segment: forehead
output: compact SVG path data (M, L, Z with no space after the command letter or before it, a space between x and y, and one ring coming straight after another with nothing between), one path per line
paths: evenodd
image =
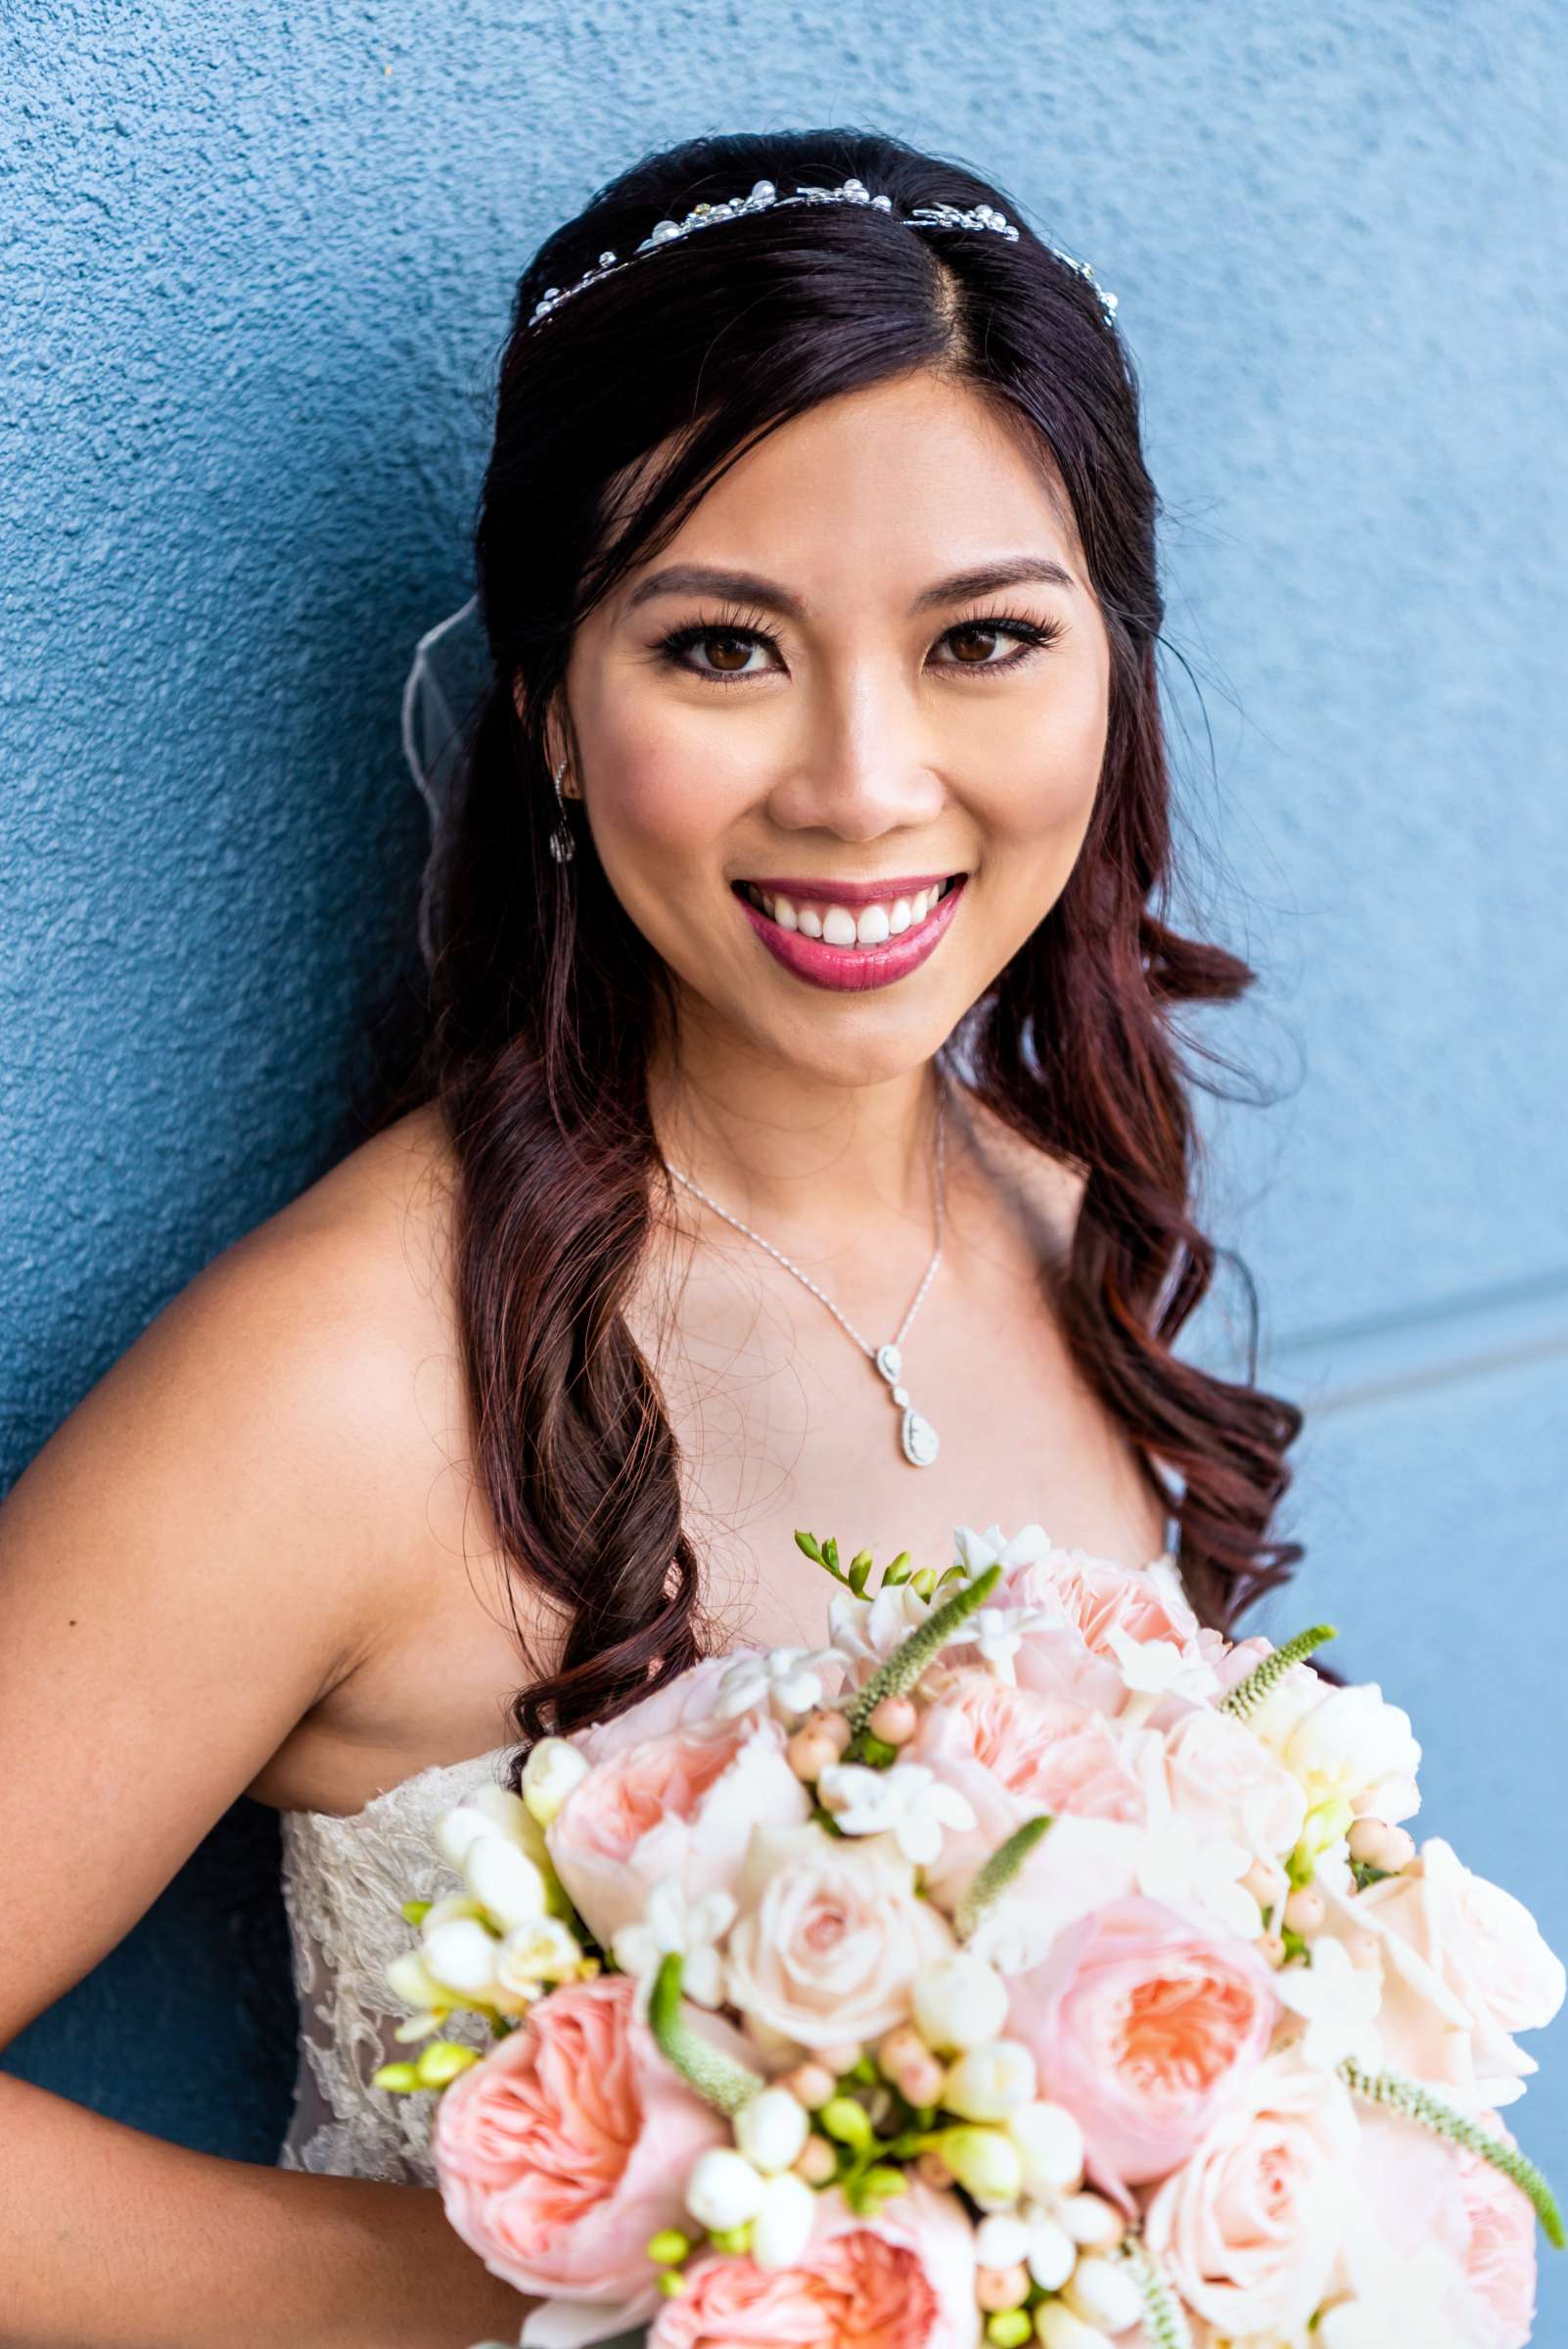
M1065 490L1047 452L1021 417L967 385L923 372L832 397L774 430L715 480L672 538L628 575L611 601L615 618L623 617L652 574L685 564L766 571L807 607L841 605L845 597L895 591L905 603L926 580L1023 551L1052 560L1083 581L1083 558Z

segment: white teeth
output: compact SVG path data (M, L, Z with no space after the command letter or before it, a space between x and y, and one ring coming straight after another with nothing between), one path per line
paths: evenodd
M868 902L855 911L839 904L801 903L783 895L769 895L751 882L743 885L746 898L783 929L841 947L876 947L925 920L949 892L953 884L947 880L900 898Z

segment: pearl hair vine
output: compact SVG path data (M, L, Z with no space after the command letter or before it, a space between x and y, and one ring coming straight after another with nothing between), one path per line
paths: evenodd
M779 197L773 182L760 178L748 196L715 204L698 203L681 220L664 219L623 258L611 250L600 253L597 264L569 286L546 288L527 322L530 328L543 322L559 304L593 282L693 233L736 217L797 204L851 203L893 213L892 198L884 194L872 195L858 178L851 177L835 188L801 185L793 196ZM992 231L1017 242L1020 230L997 209L985 203L967 210L945 202L919 207L899 217L905 225ZM1053 245L1046 248L1093 286L1106 323L1114 326L1118 296L1098 286L1092 267Z

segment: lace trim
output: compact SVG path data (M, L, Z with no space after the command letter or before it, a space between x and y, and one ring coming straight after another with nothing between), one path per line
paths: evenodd
M281 1814L283 1893L290 1926L300 2032L294 2110L276 2167L430 2187L437 2182L428 2147L435 2096L396 2095L370 2085L380 2064L408 2057L410 2050L392 2035L406 2011L386 1986L384 1966L413 1944L411 1930L398 1911L405 1898L435 1899L459 1887L431 1840L439 1816L486 1778L504 1783L514 1746L454 1764L434 1766L385 1790L352 1816L288 1810ZM456 2010L441 2035L483 2050L493 2044L483 2016Z

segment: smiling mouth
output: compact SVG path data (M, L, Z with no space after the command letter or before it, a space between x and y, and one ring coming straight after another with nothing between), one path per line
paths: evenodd
M862 884L853 889L853 904L834 895L830 887L811 894L791 894L745 880L731 884L734 893L780 930L852 953L885 945L919 928L967 876L959 871L903 894L865 898Z

